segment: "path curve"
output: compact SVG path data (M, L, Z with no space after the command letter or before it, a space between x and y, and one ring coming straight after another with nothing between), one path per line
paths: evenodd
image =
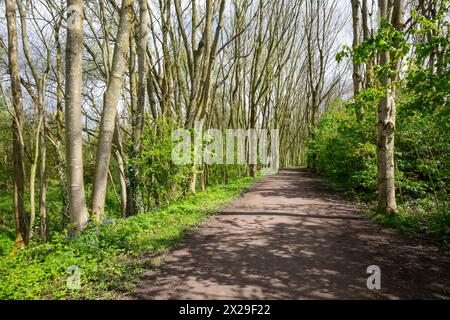
M361 217L357 207L326 187L316 178L303 169L281 170L278 175L264 178L219 214L208 219L178 246L166 255L160 267L146 272L142 276L142 281L133 294L137 299L374 299L450 299L450 258L445 256L432 246L416 243L395 231ZM366 285L367 269L371 265L378 265L381 270L381 290L369 290Z

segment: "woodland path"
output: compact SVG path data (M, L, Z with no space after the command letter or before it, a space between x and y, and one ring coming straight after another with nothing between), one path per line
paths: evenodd
M208 219L179 245L164 257L164 262L156 269L146 271L133 295L137 299L440 299L450 299L450 258L444 255L435 247L412 240L394 230L362 217L357 207L348 201L340 194L328 188L304 169L280 170L278 175L266 177L257 183L239 199L235 201L220 213ZM369 265L378 265L381 269L381 290L367 290L366 281L369 275L365 271Z

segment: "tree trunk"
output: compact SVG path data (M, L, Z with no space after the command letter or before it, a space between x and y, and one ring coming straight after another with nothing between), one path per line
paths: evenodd
M129 190L127 187L128 181L125 170L124 161L124 154L122 145L122 141L118 118L116 116L116 122L114 136L113 136L115 148L116 148L115 155L118 166L120 187L120 199L121 215L124 219L127 215L129 203L128 200Z
M394 141L395 119L396 110L393 90L387 87L385 96L380 100L378 110L377 139L377 162L378 198L378 206L381 211L388 213L392 213L397 211L395 196L394 161ZM390 81L385 81L384 84L390 86ZM381 60L382 64L385 60L382 53Z
M359 14L359 10L360 4L359 0L351 0L352 4L352 11L353 33L353 43L352 45L354 49L359 45L360 41L360 35ZM362 88L361 65L353 62L353 75L352 73L354 92L354 98L358 95ZM362 120L363 114L363 110L357 110L357 117L358 121Z
M369 16L368 10L367 3L370 0L362 0L362 7L361 11L362 17L362 27L363 39L364 41L368 40L371 35L368 22ZM366 87L370 87L372 83L373 75L373 59L369 58L366 63L365 78L365 83Z
M127 214L127 188L125 171L124 166L124 162L121 154L119 150L116 150L115 154L118 166L119 173L120 191L120 200L121 214L122 218L126 218Z
M39 204L40 226L40 235L41 241L47 241L47 217L46 204L47 182L46 154L46 127L44 122L40 132L40 160L41 158L40 165L40 200ZM43 120L45 123L45 118Z
M65 169L66 165L65 156L62 143L63 139L63 91L63 68L61 56L62 51L59 32L61 24L60 20L56 26L55 30L56 52L56 112L55 116L56 128L56 133L54 141L54 146L56 153L57 170L58 174L60 191L60 197L62 205L62 214L63 218L67 216L67 211L68 189Z
M134 37L132 36L134 32L130 31L128 64L129 80L130 102L131 124L132 131L130 151L129 152L129 162L127 168L128 179L127 182L127 196L128 202L126 215L130 216L138 211L137 207L138 203L136 195L138 188L138 180L139 178L137 170L136 155L136 143L135 138L137 127L136 129L138 118L138 110L137 112L139 98L137 85L136 68L136 43ZM118 123L116 118L116 128ZM117 130L115 130L116 134Z
M50 50L47 51L47 68L40 73L35 61L31 55L29 47L27 25L27 16L26 9L21 1L16 2L19 11L21 24L21 35L23 51L30 70L34 79L34 86L27 82L24 85L32 99L37 111L37 125L34 132L35 134L32 150L34 146L30 171L30 219L28 229L28 240L30 241L34 235L34 224L36 216L35 191L36 185L36 176L40 152L41 131L44 132L44 113L46 82L49 69L50 59ZM33 87L37 88L33 91Z
M140 181L139 177L140 167L135 161L140 158L142 142L142 137L144 129L144 121L147 85L146 80L147 70L146 59L146 55L148 36L148 30L147 26L148 22L148 9L147 0L139 0L140 15L139 26L139 38L137 48L138 76L137 101L136 109L132 115L133 142L133 146L131 147L130 162L128 170L128 198L127 215L131 215L143 211L142 193L139 189Z
M197 171L197 167L195 163L194 163L191 168L191 175L189 184L189 188L191 193L194 194L196 193L196 189Z
M397 212L397 207L395 195L395 176L394 153L394 138L396 114L395 95L395 91L392 84L392 77L382 76L381 81L385 91L385 96L380 99L378 110L377 139L377 174L378 196L378 207L381 212L388 214ZM403 9L404 5L402 0L394 1L392 13L392 23L397 30L403 29ZM390 6L386 0L379 0L380 16L385 19L389 18ZM391 62L390 52L380 52L380 64L383 66ZM400 61L395 61L394 73L398 72L400 68Z
M11 80L12 101L14 114L12 120L13 142L13 185L13 207L15 219L16 231L15 248L23 248L27 241L27 223L24 208L24 158L23 127L23 105L20 78L18 59L18 42L17 35L16 12L14 0L6 0L6 15L8 35L8 50L9 72Z
M351 45L355 48L359 45L360 41L360 36L359 13L359 9L360 5L359 0L351 0L352 4L352 11L353 33L353 44ZM361 67L358 63L353 63L353 76L354 96L356 96L360 91L362 87Z
M203 192L206 188L206 175L205 171L206 165L205 163L202 163L200 167L201 172L200 175L200 187Z
M36 175L39 157L40 137L41 133L41 129L43 117L40 113L39 117L34 144L35 146L34 151L34 155L30 170L30 196L29 194L30 202L30 215L28 231L28 239L31 240L34 235L34 225L36 214L35 193L35 189ZM41 113L41 111L38 112Z
M67 4L73 10L68 12L68 18L71 17L71 23L67 30L66 55L65 109L66 140L68 191L68 197L71 228L70 232L73 236L85 228L88 220L88 214L86 205L83 172L82 141L81 105L82 101L82 64L83 42L83 0L68 0Z
M101 118L96 157L92 198L92 213L95 217L97 223L102 223L106 192L108 173L111 151L118 101L120 96L120 92L127 63L126 55L128 50L129 38L130 13L132 8L133 0L123 0L120 12L120 19L114 48L112 68L106 91L104 95L102 115Z

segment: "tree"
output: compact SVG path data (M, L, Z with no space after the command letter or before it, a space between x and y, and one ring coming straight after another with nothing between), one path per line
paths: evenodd
M362 27L363 41L367 41L371 36L372 35L372 31L370 28L369 22L371 22L372 11L369 12L367 2L370 0L362 0L361 14L362 16ZM366 88L371 86L372 85L373 75L374 70L373 69L373 60L370 56L366 61L365 72L365 86ZM373 1L372 3L372 8L373 6Z
M186 108L187 117L185 122L186 128L193 128L196 121L202 120L207 112L211 87L211 78L212 70L217 53L217 47L221 32L226 0L221 0L219 3L217 25L213 33L212 27L214 15L214 4L212 0L206 0L205 5L205 14L202 20L204 20L204 26L201 38L198 42L196 39L198 10L196 1L191 1L191 17L192 25L196 27L191 29L191 41L189 41L181 8L180 0L174 0L175 8L179 29L183 43L186 52L190 85L190 89L189 102ZM190 186L191 193L196 193L197 168L195 161L191 171ZM192 152L197 155L197 149Z
M384 91L384 96L380 99L378 107L377 140L377 175L378 197L378 207L380 211L387 213L397 213L397 207L395 193L395 176L394 153L394 138L396 115L395 88L393 82L396 78L391 74L395 74L399 73L401 60L385 49L380 52L380 64L383 68L388 65L392 66L393 72L387 75L383 73L380 80ZM378 4L380 13L381 23L390 22L397 31L403 30L404 0L399 0L395 1L391 0L379 0Z
M21 81L31 98L36 110L36 123L33 137L30 149L33 149L32 159L30 169L29 187L30 213L28 231L28 237L30 241L34 236L34 227L36 216L35 188L38 165L40 159L40 187L39 214L41 217L41 229L45 229L42 224L46 222L46 210L45 206L46 202L46 169L45 165L46 161L46 133L45 108L47 81L50 68L50 48L46 46L46 54L42 58L43 62L41 71L33 58L29 47L27 21L27 12L21 0L17 0L17 5L19 10L21 25L21 34L22 46L26 61L28 66L31 71L33 82L23 79ZM37 31L43 39L45 37L41 31ZM30 6L28 0L25 5Z
M360 0L351 0L352 5L352 9L353 41L353 48L359 45L360 41L360 33L359 16ZM359 63L353 62L353 78L354 96L356 97L359 93L362 88L362 83L361 66ZM360 118L362 114L358 114L358 118Z
M85 197L83 170L82 141L81 107L82 99L82 82L83 28L83 0L67 0L68 9L67 16L68 23L66 47L65 88L65 110L67 175L68 181L68 199L71 228L71 233L76 234L85 228L88 221L88 214Z
M27 223L24 207L24 191L25 187L24 174L24 152L23 129L23 105L20 78L18 56L18 47L16 17L16 12L14 0L6 0L6 14L8 34L8 53L9 71L11 84L12 102L13 111L12 109L13 149L13 180L14 184L13 189L13 205L16 228L16 246L22 249L28 240Z
M97 223L101 223L103 217L110 157L114 132L116 113L117 115L117 106L120 95L120 91L127 64L126 56L128 51L129 39L130 16L133 3L133 0L123 0L120 12L120 19L115 42L112 64L112 68L103 100L103 107L100 124L95 164L93 191L92 194L92 213L95 217Z
M133 144L131 148L130 163L128 170L129 188L128 195L127 216L143 210L142 195L139 189L139 165L136 163L140 156L142 147L142 137L144 129L144 121L146 97L146 91L147 85L146 81L147 71L147 61L146 57L148 36L148 7L147 0L139 0L139 10L140 8L139 20L137 53L138 71L138 81L136 110L132 110L132 126L133 134L132 136Z

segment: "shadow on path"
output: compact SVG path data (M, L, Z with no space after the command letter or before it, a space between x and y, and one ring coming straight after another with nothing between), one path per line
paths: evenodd
M133 296L139 299L374 299L435 299L450 298L450 259L444 256L434 247L416 244L394 230L383 227L376 223L362 218L354 205L345 200L303 169L280 170L279 175L266 177L218 215L210 218L165 257L164 262L159 268L145 272L141 281ZM366 286L367 275L366 270L369 265L378 265L381 269L381 290L368 290Z

